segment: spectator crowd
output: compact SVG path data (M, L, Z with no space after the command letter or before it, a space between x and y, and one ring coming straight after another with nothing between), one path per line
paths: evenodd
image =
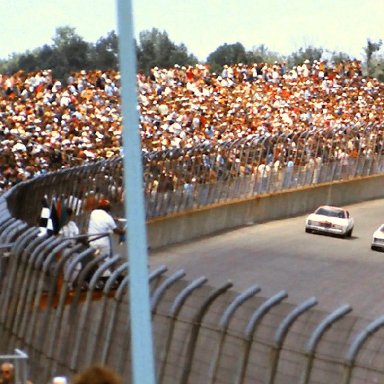
M137 74L139 124L143 151L148 153L173 148L191 148L202 143L214 145L240 138L297 134L301 132L321 130L340 131L352 126L363 130L368 126L382 123L384 87L377 79L363 76L360 62L356 60L345 61L336 65L325 60L310 62L306 60L303 64L290 68L284 63L246 65L242 64L224 65L220 73L213 73L207 65L183 67L177 65L169 69L153 68L148 76L141 72ZM101 159L108 159L122 154L122 118L120 110L120 74L115 71L83 71L71 73L64 83L54 78L51 70L42 70L32 73L18 72L12 75L0 74L0 190L4 190L20 181L63 168L71 167Z

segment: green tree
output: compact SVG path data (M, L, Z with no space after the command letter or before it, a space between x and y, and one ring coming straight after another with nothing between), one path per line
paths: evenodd
M241 43L238 42L234 44L228 44L226 43L220 46L213 52L207 57L207 63L211 66L212 71L216 72L220 70L223 65L227 64L229 65L239 63L248 63L248 57L246 51L244 47Z
M23 70L26 72L30 72L35 71L39 69L40 64L35 54L33 54L27 51L25 54L21 54L18 60L18 65L19 69Z
M103 70L112 69L118 69L118 63L119 59L118 54L119 54L118 45L118 37L114 31L110 31L105 38L103 37L99 38L94 46L90 48L90 59L91 65L93 69L99 69Z
M352 60L351 59L351 57L347 54L344 52L338 52L334 51L330 53L330 59L333 63L337 64L343 62Z
M364 48L364 50L366 58L366 67L368 76L372 76L374 74L373 57L374 53L379 51L382 45L382 40L380 40L376 42L374 42L369 39L367 39L367 44Z
M173 49L170 54L170 58L169 58L171 65L175 65L176 64L185 66L186 65L193 65L197 63L198 63L198 59L192 54L188 53L187 47L183 44L180 44Z
M275 62L276 61L281 62L285 60L284 57L275 52L270 51L264 44L254 47L251 51L247 52L247 59L248 63L267 63L271 64Z
M323 53L323 49L322 48L318 48L311 46L310 46L303 48L299 48L299 50L295 52L288 56L288 62L289 66L301 65L305 60L309 60L312 63L316 60L320 61Z
M8 59L3 61L1 64L1 73L5 73L10 74L17 72L20 68L19 67L19 63L20 54L12 53L14 54L9 55Z
M52 40L53 40L53 50L56 50L56 56L60 61L61 64L52 68L56 77L64 78L72 71L77 71L83 69L90 69L90 63L89 56L90 48L90 44L84 41L83 38L76 34L75 28L66 26L56 28L56 33Z
M58 63L56 63L54 59L55 57L56 51L52 47L48 45L45 45L39 49L37 53L37 59L40 64L40 68L43 69L50 69L55 68Z
M380 82L384 82L384 67L383 65L380 69L379 74L378 72L377 78Z
M188 53L185 45L181 44L179 46L172 42L165 31L161 31L155 28L151 30L143 31L139 34L139 42L137 54L138 68L148 74L150 69L156 66L163 68L168 68L172 67L176 64L183 65L195 64L197 61L196 57Z

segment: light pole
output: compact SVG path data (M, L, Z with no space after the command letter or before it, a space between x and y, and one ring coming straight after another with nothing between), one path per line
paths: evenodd
M141 147L137 106L136 51L134 43L132 9L131 0L118 0L117 15L118 21L119 59L121 79L121 108L123 120L123 148L124 182L125 195L124 200L125 214L127 222L127 256L129 263L129 295L131 332L132 384L155 384L153 349L149 297L146 228L143 189L143 177Z

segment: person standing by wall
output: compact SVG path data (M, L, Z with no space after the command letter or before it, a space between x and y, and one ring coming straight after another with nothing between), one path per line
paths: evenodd
M99 201L97 208L92 211L90 216L88 228L88 233L89 245L96 250L95 256L105 256L106 260L113 257L112 246L112 240L111 235L115 234L120 236L120 240L125 234L125 229L117 225L111 214L111 202L107 199L103 199ZM106 281L109 277L113 269L110 268L104 271L97 286L97 289L102 289Z
M89 241L89 245L97 250L98 254L108 256L106 257L111 257L111 240L109 234L116 234L120 236L125 234L125 229L118 227L110 212L111 212L111 205L110 201L106 199L101 199L96 209L92 211L90 216L88 228Z

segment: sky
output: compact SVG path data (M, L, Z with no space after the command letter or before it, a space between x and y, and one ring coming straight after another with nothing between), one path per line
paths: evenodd
M182 43L201 61L205 61L209 54L225 43L232 44L239 42L248 50L263 44L271 51L282 55L286 55L309 46L345 53L362 60L368 38L375 42L384 38L384 0L140 0L132 0L133 18L133 29L136 37L143 31L155 28L167 32L169 39L178 45ZM0 0L0 13L2 17L0 52L0 58L7 59L11 53L21 53L51 43L57 27L66 26L74 27L77 34L88 42L93 43L113 30L118 32L117 19L117 0Z

